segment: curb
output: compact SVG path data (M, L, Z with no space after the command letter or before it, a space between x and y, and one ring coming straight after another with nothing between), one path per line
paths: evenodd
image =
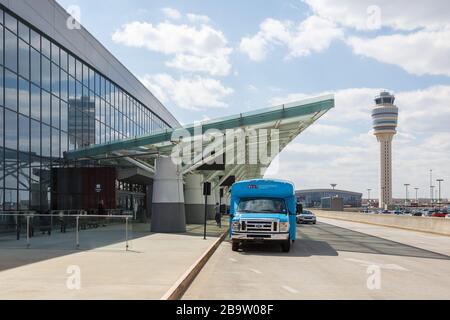
M160 300L180 300L193 281L200 272L204 266L217 249L221 243L222 243L229 233L229 229L227 229L207 250L175 283L161 298Z

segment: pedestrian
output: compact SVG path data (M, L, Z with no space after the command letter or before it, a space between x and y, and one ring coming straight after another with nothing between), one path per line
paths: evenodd
M221 221L222 217L221 214L220 207L219 203L216 203L215 210L215 219L218 227L221 228Z

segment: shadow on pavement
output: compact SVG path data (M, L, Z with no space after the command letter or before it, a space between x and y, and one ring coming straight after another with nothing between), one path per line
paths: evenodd
M401 256L409 257L450 260L450 257L445 255L393 241L351 230L324 223L319 223L316 225L305 225L298 228L298 235L300 238L299 245L305 244L308 245L307 241L321 241L325 242L335 250L338 251L354 252L374 254Z
M353 252L374 254L400 256L421 258L450 260L450 257L445 255L374 236L339 227L323 223L319 223L316 225L302 225L297 228L297 239L289 253L282 253L280 245L275 243L253 244L245 244L238 253L248 255L262 255L273 256L296 257L323 256L338 256L340 251L345 252Z
M111 252L137 254L141 253L133 249L133 241L144 237L155 236L159 234L150 232L150 223L130 223L128 233L129 249L126 253L125 240L125 224L119 224L108 225L80 231L79 236L80 247L76 250L76 234L75 229L67 229L67 233L62 233L57 229L53 230L51 235L36 232L34 237L30 239L31 246L27 250L26 233L22 234L20 240L16 240L16 234L0 234L0 272L6 270L50 259L61 257L86 251L105 252L105 251ZM222 228L217 227L215 222L209 221L207 227L207 237L219 237L228 227L227 219L223 224ZM175 233L180 235L203 238L204 225L187 225L185 233ZM154 241L161 241L159 237Z

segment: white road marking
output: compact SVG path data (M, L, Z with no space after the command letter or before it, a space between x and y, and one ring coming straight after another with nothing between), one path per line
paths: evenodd
M282 286L282 288L293 294L295 294L299 293L299 291L295 289L288 286Z
M368 267L374 265L378 266L382 269L388 270L405 271L409 271L409 270L399 265L395 264L381 264L369 261L362 260L356 259L348 258L344 260L357 263L361 265L361 266Z
M237 262L237 260L233 258L229 258L230 261L233 262Z
M262 272L256 269L248 269L251 271L258 274L262 274Z

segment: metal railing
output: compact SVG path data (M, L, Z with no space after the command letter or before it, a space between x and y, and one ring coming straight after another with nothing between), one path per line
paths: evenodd
M0 211L0 225L6 222L6 225L10 225L14 226L16 234L16 239L20 241L20 236L22 228L22 219L25 218L26 222L26 247L31 248L31 238L34 234L34 219L38 218L41 222L47 220L44 228L40 225L36 224L43 232L46 231L50 235L55 225L54 221L56 217L60 225L61 233L66 233L68 219L75 219L76 245L76 249L80 249L80 231L87 228L85 227L90 224L98 227L99 220L112 219L116 219L125 220L125 238L126 252L129 249L128 232L129 219L133 219L133 216L128 214L112 215L114 214L96 215L89 214L84 210L55 210L48 214L38 214L34 211ZM97 221L92 221L92 219L100 219Z

